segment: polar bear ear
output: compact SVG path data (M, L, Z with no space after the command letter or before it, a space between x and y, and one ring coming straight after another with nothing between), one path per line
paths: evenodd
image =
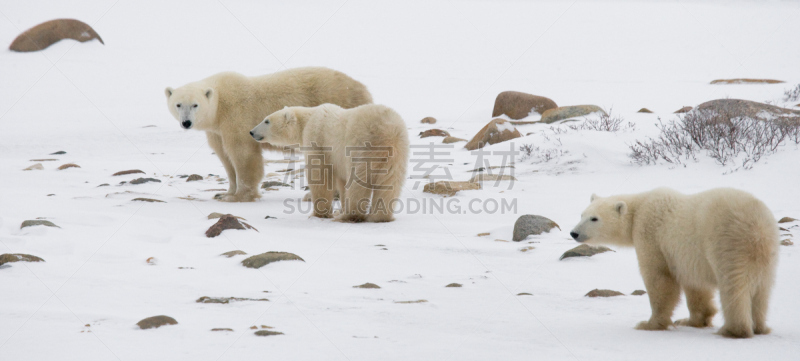
M167 87L165 90L165 94L168 99L173 93L174 89L170 87Z
M284 113L284 117L286 121L293 121L297 119L295 114L291 111L287 111Z
M210 88L205 91L205 96L209 99L211 98L214 92L213 89Z
M619 214L620 215L625 215L627 212L627 204L624 202L621 201L615 204L615 209Z
M597 198L601 198L599 196L593 193L590 198L590 203L595 201Z

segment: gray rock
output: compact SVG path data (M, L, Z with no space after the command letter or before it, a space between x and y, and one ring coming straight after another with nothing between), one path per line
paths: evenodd
M6 263L19 262L45 262L42 258L35 256L26 254L22 254L16 253L18 254L4 254L0 255L0 266Z
M568 106L551 109L548 110L543 113L541 121L543 123L552 123L557 121L589 115L596 112L606 114L606 112L601 108L595 105L578 105L576 106Z
M606 297L623 296L624 294L620 292L611 290L603 289L594 289L585 295L585 297Z
M437 119L433 117L426 117L419 121L423 124L435 124L437 121Z
M292 253L284 252L275 252L271 251L261 254L252 256L242 261L242 265L249 268L253 268L257 269L266 265L273 262L295 260L304 261L302 258Z
M373 283L369 283L369 282L361 285L355 286L352 287L354 288L373 289L380 289L381 287Z
M215 297L203 296L196 300L196 303L208 303L227 304L233 301L270 301L266 298L258 299L247 298L233 297Z
M777 222L780 223L788 223L793 222L798 220L790 217L783 217Z
M152 178L137 178L135 179L130 181L129 183L132 184L141 184L149 182L161 182L160 180Z
M154 203L166 203L165 201L149 198L135 198L131 200L134 201L138 201Z
M226 252L220 255L220 256L224 256L228 258L239 255L247 255L247 253L243 251L239 250L236 250L232 251Z
M290 185L282 182L276 181L265 181L260 188L265 189L273 187L290 187Z
M160 316L155 316L146 318L138 322L137 325L141 328L139 329L144 329L157 328L164 325L174 325L179 323L173 318L168 316L162 315L158 315Z
M582 244L565 252L560 258L561 261L566 258L575 257L590 257L596 254L607 252L612 250L604 246L591 246L586 244Z
M554 228L561 229L557 224L548 218L537 215L524 215L519 217L515 224L513 234L513 241L518 242L523 240L530 235L538 235L549 231Z
M20 229L27 228L25 227L37 226L41 225L51 227L60 228L60 227L49 221L45 220L27 220L23 222L22 223Z
M632 292L632 295L637 296L643 295L647 293L646 291L642 290L636 290Z
M111 176L118 176L132 174L139 174L139 173L143 174L146 173L142 171L137 169L132 169L134 170L130 170L120 171L115 173Z
M752 101L736 99L718 99L699 104L694 111L710 111L715 113L736 116L744 116L756 119L765 120L770 120L775 117L786 116L795 117L800 116L800 111L783 108L776 106Z
M197 181L203 180L203 177L200 175L194 174L187 176L186 182Z
M458 288L462 287L462 284L456 283L451 283L447 285L444 287L451 288Z
M56 151L58 152L50 153L50 155L62 155L67 153L64 151Z
M253 333L257 336L269 336L278 335L282 335L285 333L275 331L265 330L260 330Z

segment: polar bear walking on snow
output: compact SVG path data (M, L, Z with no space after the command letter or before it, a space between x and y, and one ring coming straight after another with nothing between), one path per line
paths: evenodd
M214 197L227 202L248 202L260 197L258 187L264 173L262 149L283 150L267 144L260 145L250 137L249 131L268 115L286 106L315 106L326 103L332 103L348 108L371 103L372 97L363 84L338 71L321 67L308 67L287 70L263 76L249 77L233 72L220 73L199 81L191 83L176 89L165 88L169 111L184 129L205 130L209 144L222 162L229 180L229 191L218 194Z
M771 332L766 323L767 308L778 259L779 235L776 220L766 205L747 192L726 188L715 189L691 195L685 195L665 187L638 194L612 196L603 198L592 195L590 204L581 216L581 222L569 233L577 242L593 244L601 243L635 247L640 269L650 300L652 314L650 320L639 323L636 328L643 330L664 330L672 325L672 313L679 300L681 288L685 294L691 317L675 322L678 326L709 327L717 310L712 301L715 289L719 289L724 321L719 334L726 337L743 338Z
M268 116L249 133L255 140L281 146L299 145L305 155L306 177L311 193L315 216L325 218L333 217L332 210L335 190L339 192L343 210L337 220L352 222L387 222L393 220L393 203L398 199L404 183L408 164L409 141L405 122L396 112L386 106L369 104L346 110L334 104L325 104L314 108L300 107L287 107Z

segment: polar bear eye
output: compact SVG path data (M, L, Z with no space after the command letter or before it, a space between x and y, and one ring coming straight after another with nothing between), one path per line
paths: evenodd
M268 119L263 122L266 124L270 124L269 120Z
M179 108L181 107L181 104L179 104L175 105Z
M598 218L596 217L592 217L591 220L593 222L597 222L598 220Z
M198 106L198 104L194 104L193 107L193 108L197 108Z

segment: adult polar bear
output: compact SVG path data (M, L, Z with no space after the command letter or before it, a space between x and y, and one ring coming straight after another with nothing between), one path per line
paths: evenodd
M722 336L740 338L769 333L766 321L769 296L774 280L778 257L778 225L770 210L760 201L748 193L730 188L719 188L687 196L665 187L647 192L601 198L593 195L591 203L581 216L581 221L569 234L579 242L616 244L635 248L641 273L650 298L652 313L650 320L638 324L637 329L648 330L665 330L672 324L671 317L683 287L690 313L689 319L677 321L678 326L709 327L717 310L713 303L714 289L719 288L725 323L719 331Z
M326 103L332 103L347 108L372 103L371 95L363 84L340 72L322 67L306 67L292 69L261 76L249 77L233 72L223 72L199 81L187 84L177 89L165 88L169 110L184 129L195 129L205 131L210 145L224 165L229 181L229 192L218 194L214 197L227 202L248 202L260 197L258 187L264 173L262 149L281 150L268 144L261 145L249 135L249 131L268 115L287 106L315 106Z
M401 192L406 174L409 155L409 141L405 123L395 111L383 105L369 104L346 110L332 103L314 107L288 107L270 115L254 128L250 133L255 140L278 145L300 145L306 159L306 178L311 192L315 217L331 218L335 190L339 191L343 212L336 219L351 222L388 222L393 220L393 207Z

